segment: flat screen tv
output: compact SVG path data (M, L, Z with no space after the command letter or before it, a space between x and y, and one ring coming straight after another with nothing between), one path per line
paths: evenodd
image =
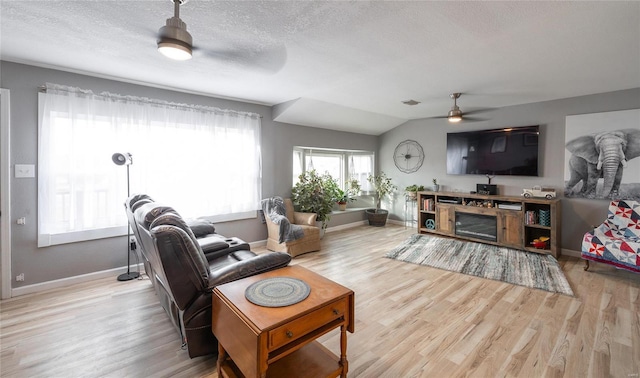
M466 174L495 175L538 176L538 147L539 125L531 126L460 132L447 134L447 173L458 175Z

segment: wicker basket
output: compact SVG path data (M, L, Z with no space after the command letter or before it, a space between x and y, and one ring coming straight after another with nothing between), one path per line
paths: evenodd
M366 209L365 212L369 221L369 225L379 227L385 226L388 215L388 211L381 209Z

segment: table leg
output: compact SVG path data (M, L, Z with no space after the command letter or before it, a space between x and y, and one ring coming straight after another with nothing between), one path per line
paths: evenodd
M341 378L346 378L348 370L348 362L346 354L347 348L347 343L346 326L342 325L340 328L340 347L341 351L340 360L340 364L342 365L342 369Z
M220 342L218 342L218 352L217 367L217 371L218 377L222 377L222 372L221 368L226 358L226 352L224 348Z

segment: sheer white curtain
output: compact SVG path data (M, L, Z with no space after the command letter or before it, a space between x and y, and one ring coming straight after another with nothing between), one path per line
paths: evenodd
M170 205L185 217L210 216L217 221L254 217L261 197L261 183L260 118L259 114L172 103L164 101L105 93L97 95L89 91L47 83L45 92L39 94L38 173L38 229L40 246L125 234L127 222L123 206L126 195L126 167L115 165L110 159L114 152L130 152L134 158L130 169L131 193L146 193L157 201Z

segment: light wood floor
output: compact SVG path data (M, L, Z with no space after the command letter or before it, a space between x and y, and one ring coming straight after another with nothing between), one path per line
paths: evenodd
M561 257L560 262L575 293L576 298L386 259L383 255L413 232L389 223L385 228L362 227L326 234L322 251L297 257L293 263L307 267L354 290L356 294L356 333L348 335L349 377L490 377L501 376L546 377L638 377L640 372L640 276L593 263L590 272L583 272L583 262L576 258ZM214 357L190 359L180 347L179 337L159 304L147 279L119 283L115 277L1 301L1 357L0 372L3 377L152 377L216 377ZM338 353L338 335L335 331L322 337L323 345Z

